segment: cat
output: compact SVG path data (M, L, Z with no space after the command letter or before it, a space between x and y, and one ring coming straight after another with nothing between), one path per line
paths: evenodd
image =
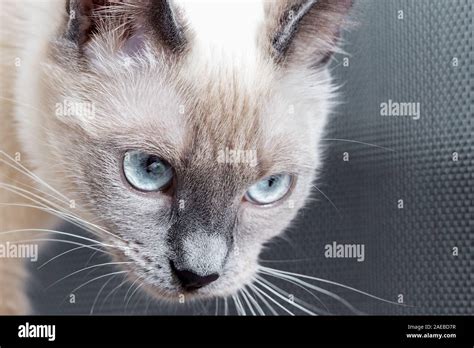
M0 233L0 244L36 242L51 238L46 231L57 224L58 218L78 224L90 232L96 248L106 251L130 281L139 281L144 291L157 298L174 302L183 294L190 300L230 296L254 281L259 269L259 255L267 242L284 231L307 201L322 161L321 141L328 116L335 103L335 89L328 67L332 54L337 51L341 32L346 26L352 0L235 1L231 2L179 0L173 1L54 0L23 2L1 0L1 24ZM24 259L0 258L0 314L26 314L32 311L25 291L28 278Z

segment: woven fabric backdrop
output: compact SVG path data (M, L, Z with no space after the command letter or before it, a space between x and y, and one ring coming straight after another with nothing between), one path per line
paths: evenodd
M324 168L314 193L315 201L301 212L295 224L262 255L266 266L313 276L343 284L393 302L403 299L404 305L388 303L344 287L315 280L307 280L312 284L331 291L333 297L316 292L312 294L293 284L266 277L297 298L336 314L351 314L341 299L345 300L361 311L370 314L473 314L472 251L473 239L472 198L473 175L472 104L472 35L473 1L467 0L389 0L359 0L353 14L359 25L344 35L347 55L337 54L332 66L333 72L341 86L341 104L333 115L324 142L327 148ZM78 269L108 260L83 248L60 257L38 270L41 261L31 267L34 277L30 288L36 311L46 314L88 314L94 306L94 313L141 314L215 314L216 301L171 306L155 302L129 284L120 285L123 279L103 277L87 284L75 292L75 303L70 303L68 295L74 288L112 270L101 268L82 272L48 288L53 282ZM365 260L325 258L324 246L333 242L363 244L365 248ZM389 102L411 102L420 104L420 118L408 117L381 116L381 103ZM53 242L42 255L43 262L70 248ZM216 311L222 315L224 301L220 299ZM78 231L69 226L62 226L63 230ZM403 200L402 210L398 201ZM457 161L452 158L456 151Z

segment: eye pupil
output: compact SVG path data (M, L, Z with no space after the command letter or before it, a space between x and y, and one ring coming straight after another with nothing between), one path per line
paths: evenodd
M276 179L275 177L271 177L268 181L268 186L271 187L273 186L276 180Z
M156 159L151 159L151 156L150 159L147 161L152 163L147 164L146 170L148 174L149 173L155 175L159 175L163 173L164 171L164 167L161 161L157 161Z

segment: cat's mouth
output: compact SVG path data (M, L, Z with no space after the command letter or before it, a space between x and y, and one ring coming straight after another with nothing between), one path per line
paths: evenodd
M188 286L184 286L172 275L160 276L162 275L151 275L147 277L142 277L136 273L130 277L130 281L140 283L139 286L148 294L156 298L178 303L185 303L186 301L212 298L220 295L222 291L220 284L217 280L211 285L192 284Z
M222 296L228 293L223 285L226 281L226 274L217 274L201 275L185 270L179 269L172 260L158 264L146 258L140 257L138 253L121 253L114 252L112 258L117 262L118 266L125 275L130 283L138 289L141 289L153 297L173 302L183 303L189 300L212 298L218 296Z

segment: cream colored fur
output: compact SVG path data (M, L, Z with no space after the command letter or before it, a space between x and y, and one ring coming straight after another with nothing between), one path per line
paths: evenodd
M35 171L39 177L43 177L47 181L47 174L34 154L46 144L43 139L31 139L31 135L23 133L18 125L21 122L36 123L39 128L42 120L33 116L38 114L41 107L40 95L33 89L29 88L30 84L34 84L45 47L38 46L39 42L45 44L54 22L54 16L48 15L54 8L51 2L32 1L28 4L2 0L0 4L0 81L1 85L0 98L0 243L21 243L25 241L44 238L44 234L33 231L6 233L10 231L28 229L44 229L52 227L55 223L52 215L38 209L23 207L17 205L34 205L32 201L13 191L13 186L35 192L30 187L36 187L41 190L49 191L36 180L29 178L21 166L30 171ZM27 260L12 258L1 258L0 263L0 314L26 314L30 312L30 306L26 296L27 274L25 268Z

